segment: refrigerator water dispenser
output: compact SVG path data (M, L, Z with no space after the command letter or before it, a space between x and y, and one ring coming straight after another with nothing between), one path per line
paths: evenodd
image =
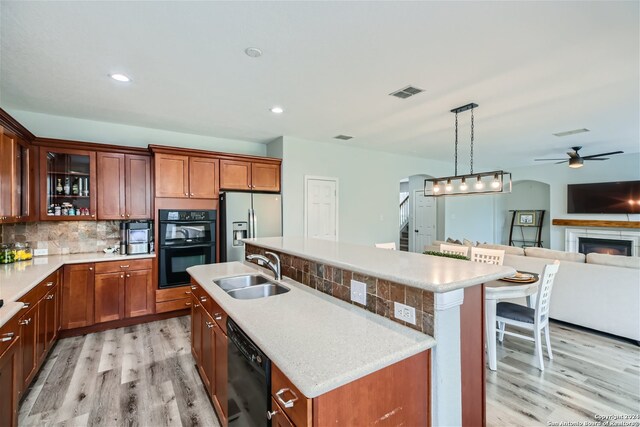
M232 225L233 246L243 246L244 244L241 240L248 237L248 226L247 222L233 222Z

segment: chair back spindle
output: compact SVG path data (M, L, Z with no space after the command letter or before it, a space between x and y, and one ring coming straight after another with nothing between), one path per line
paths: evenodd
M503 250L482 248L475 247L471 247L471 261L490 264L499 265L503 265L505 251Z

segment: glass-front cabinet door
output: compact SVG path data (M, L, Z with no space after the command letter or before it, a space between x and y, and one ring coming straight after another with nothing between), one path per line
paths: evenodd
M40 216L41 220L96 220L96 152L64 149L51 149L41 146L40 153L41 183L40 189L41 197L41 211Z

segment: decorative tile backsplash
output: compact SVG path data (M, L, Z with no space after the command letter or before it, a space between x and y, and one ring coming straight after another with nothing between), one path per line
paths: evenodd
M4 243L29 242L33 248L47 248L49 255L54 255L68 253L86 253L102 251L105 247L118 245L120 240L119 229L119 221L42 221L44 222L9 224L0 225L0 240Z
M339 268L328 264L324 264L275 251L271 251L280 256L283 275L312 288L385 317L393 321L433 336L434 328L434 296L432 292L419 289ZM416 308L416 325L411 324L397 319L393 316L393 305L394 301ZM350 287L351 279L365 283L367 287L367 302L366 306L351 301L351 291ZM265 250L256 246L245 244L245 254L264 254Z

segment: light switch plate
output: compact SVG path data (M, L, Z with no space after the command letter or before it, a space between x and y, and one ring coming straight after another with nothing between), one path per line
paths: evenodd
M416 325L416 319L415 308L407 305L396 302L394 302L394 317L398 319L414 325Z
M36 256L47 256L48 254L48 249L44 248L42 249L34 249L33 251L33 255Z
M351 280L351 300L364 306L366 305L366 284L355 280Z

